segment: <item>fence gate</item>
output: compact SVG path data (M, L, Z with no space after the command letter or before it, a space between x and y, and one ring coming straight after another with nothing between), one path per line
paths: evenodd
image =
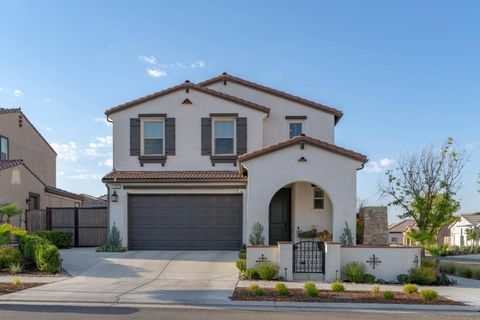
M324 243L320 241L302 241L293 245L293 273L324 273L325 261L325 250Z
M73 235L71 245L76 247L99 246L105 243L108 231L108 212L106 207L92 208L48 208L45 210L27 210L27 231L39 231L46 230L71 232Z

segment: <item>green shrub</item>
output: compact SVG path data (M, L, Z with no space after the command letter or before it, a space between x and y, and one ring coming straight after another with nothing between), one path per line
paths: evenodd
M51 244L42 245L37 248L35 254L35 260L38 271L43 271L51 273L55 273L59 271L61 266L61 262L60 255L58 249L55 245Z
M480 280L480 269L475 269L473 272L473 278L479 280Z
M452 274L453 276L456 272L457 266L455 263L451 263L450 262L446 263L441 263L440 266L440 272L443 272L447 274Z
M466 278L472 278L473 274L473 271L471 267L470 266L460 265L459 265L457 269L455 274L458 276Z
M410 276L409 274L410 282L411 282L415 284L424 285L429 285L435 282L436 280L435 269L427 267L418 267L410 270Z
M19 237L20 250L25 258L29 259L35 262L36 266L39 271L51 272L52 273L60 271L61 264L60 255L57 247L47 240L37 235L33 234L27 234L27 235Z
M391 300L395 298L395 293L391 291L384 291L383 294L383 298L387 300Z
M122 240L120 236L120 233L118 229L114 222L114 224L109 233L106 241L104 245L97 248L95 252L125 252L126 248L122 246Z
M278 266L275 264L271 262L260 262L255 267L257 271L260 278L260 279L265 280L272 280L276 275L278 271Z
M417 293L418 291L418 289L416 285L414 284L405 284L403 287L403 291L406 293L410 294Z
M420 291L420 295L421 295L423 299L430 301L434 301L438 299L438 294L435 290L429 289L425 289Z
M287 286L283 283L277 283L275 286L275 288L278 294L284 296L286 296L290 294L290 291Z
M434 268L435 266L434 261L430 260L423 259L421 263L421 267L430 268Z
M331 288L331 290L334 292L344 292L345 290L345 288L343 284L340 280L336 280L332 283Z
M363 264L358 262L353 262L348 264L342 269L342 273L346 280L347 280L353 283L362 283L364 280L365 272L365 268Z
M409 282L409 275L405 274L401 274L397 276L397 279L400 284L404 284Z
M11 263L8 267L10 273L14 274L21 273L23 271L23 267L22 263L18 262L14 262L16 263Z
M376 285L372 286L372 290L371 288L372 293L377 294L380 292L380 286Z
M317 297L319 293L319 292L315 284L316 283L310 282L306 282L304 285L304 291L308 296L313 297Z
M254 268L248 268L247 270L246 268L245 275L246 279L251 280L256 280L260 279L260 277L257 270Z
M21 252L16 248L8 246L4 246L0 247L0 268L2 269L7 268L12 264L21 264L21 263L23 259Z
M252 292L254 295L259 296L263 296L265 294L265 290L262 288L261 288L256 284L252 284L251 286L250 284L249 291Z
M70 232L47 231L40 231L32 233L49 241L53 244L58 248L60 249L65 248L69 248L71 245L73 234Z
M246 269L246 260L244 259L238 259L236 262L236 266L240 271L244 272Z
M364 277L363 282L366 283L374 283L376 279L376 277L374 275L370 274L365 274Z
M384 284L387 282L383 279L381 278L377 278L379 279L376 279L375 283L380 284Z
M240 260L241 259L246 259L246 251L240 251L238 256Z

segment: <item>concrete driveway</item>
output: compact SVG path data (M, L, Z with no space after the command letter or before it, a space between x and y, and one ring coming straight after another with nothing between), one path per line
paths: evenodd
M200 304L204 301L211 303L224 303L232 293L238 280L238 271L235 266L235 261L238 253L233 251L131 251L124 253L97 253L91 248L76 248L62 251L63 265L65 269L74 276L73 278L3 296L0 296L0 300L64 302L145 303L191 303Z

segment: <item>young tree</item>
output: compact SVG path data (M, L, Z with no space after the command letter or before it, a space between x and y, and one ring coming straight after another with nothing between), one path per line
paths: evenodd
M399 217L403 219L409 218L415 220L417 229L406 235L424 246L427 251L441 252L443 250L437 247L437 235L442 228L454 220L454 213L459 210L460 205L455 196L461 185L461 174L466 161L464 152L457 152L453 139L449 138L438 152L432 147L425 148L420 154L414 154L400 159L396 171L390 170L386 172L386 180L379 187L380 194L391 199L389 205L400 206L404 211ZM439 265L439 256L435 263Z
M480 230L478 229L467 229L466 232L467 236L467 240L471 241L471 244L472 252L475 245L479 243L478 242L480 239Z
M21 208L16 204L14 203L5 203L7 204L0 205L0 216L3 220L3 216L5 216L7 217L6 222L8 224L10 224L10 219L14 216L21 214L22 212Z

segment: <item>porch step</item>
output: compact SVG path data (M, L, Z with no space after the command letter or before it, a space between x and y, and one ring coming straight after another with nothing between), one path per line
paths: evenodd
M325 275L322 273L294 273L293 275L293 279L296 281L325 281Z

